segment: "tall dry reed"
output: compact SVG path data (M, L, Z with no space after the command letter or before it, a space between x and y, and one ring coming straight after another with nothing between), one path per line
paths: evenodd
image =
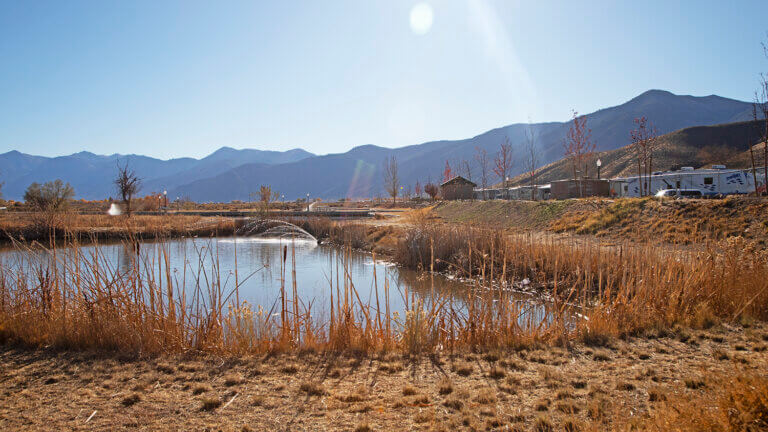
M74 241L59 249L17 244L17 262L0 262L0 337L22 343L81 349L106 349L145 353L176 352L210 352L236 354L307 349L368 352L383 350L400 350L413 353L460 349L517 347L539 342L565 343L575 337L591 343L680 324L702 326L712 322L768 318L768 267L763 253L733 244L719 252L683 253L659 250L649 246L625 244L607 248L590 243L527 235L510 237L494 231L437 225L412 228L406 232L393 258L403 266L421 269L433 277L436 272L447 272L472 281L458 296L435 291L428 296L392 290L388 281L375 281L371 298L363 300L350 270L351 245L338 249L327 280L330 305L327 318L313 312L313 299L300 299L295 273L296 257L290 244L283 247L280 264L281 290L273 305L253 305L240 301L239 288L251 275L235 272L234 279L221 269L216 249L200 248L195 256L184 258L198 262L176 274L170 263L169 249L163 241L153 246L158 252L150 259L134 253L129 265L114 265L97 248L83 249ZM531 314L526 304L514 301L513 289L536 289L551 300L544 317ZM399 314L391 310L395 294L406 306ZM137 241L127 241L126 249L139 247Z

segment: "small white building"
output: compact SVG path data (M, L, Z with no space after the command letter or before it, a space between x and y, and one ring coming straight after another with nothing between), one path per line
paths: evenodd
M709 169L694 169L690 167L684 167L677 171L663 172L655 172L649 177L641 178L637 176L610 179L610 192L612 196L623 197L639 197L641 193L641 182L649 182L648 189L645 195L655 195L658 191L668 189L693 189L700 190L704 196L710 196L740 194L747 194L753 192L755 188L751 170L728 169L723 165L715 165ZM758 187L764 182L758 177Z

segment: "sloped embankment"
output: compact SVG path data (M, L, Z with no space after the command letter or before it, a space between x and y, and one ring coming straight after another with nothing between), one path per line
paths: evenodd
M768 238L768 202L747 198L732 197L722 200L697 200L661 201L651 198L627 199L595 199L535 202L527 201L510 202L502 201L446 202L436 206L433 211L447 222L469 223L513 230L582 234L619 239L652 240L681 244L701 243L710 240L721 240L732 237L741 237L762 246L767 245Z

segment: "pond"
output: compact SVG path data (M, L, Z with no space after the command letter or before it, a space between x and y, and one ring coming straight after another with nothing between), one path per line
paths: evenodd
M231 237L227 238L184 238L160 242L148 241L139 244L119 243L80 246L77 250L78 260L99 261L101 271L115 275L130 273L132 269L139 268L146 276L164 284L170 278L175 289L191 297L198 289L204 293L212 286L219 287L224 302L238 300L274 313L280 310L281 286L291 293L294 282L293 270L295 262L295 285L302 310L310 309L312 317L321 321L329 317L332 291L336 297L336 287L344 287L345 277L357 292L354 301L375 306L377 293L383 310L384 306L384 286L388 286L390 311L402 314L408 302L421 301L428 305L435 301L449 299L458 312L465 310L469 292L468 284L444 276L405 269L381 260L374 261L371 254L303 240ZM21 251L16 249L0 251L0 262L4 272L14 272L51 258L53 252L49 250ZM520 323L537 324L548 316L546 303L529 294L512 293L511 300L524 311L519 318ZM60 268L68 267L67 280L74 280L72 248L61 248L55 252ZM79 278L91 280L104 275L80 274ZM78 265L79 273L88 272L88 265ZM32 279L36 278L35 271L24 272Z

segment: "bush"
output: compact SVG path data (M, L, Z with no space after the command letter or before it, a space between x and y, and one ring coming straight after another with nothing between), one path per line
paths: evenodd
M39 228L53 229L57 228L61 221L60 215L68 208L69 201L74 197L74 190L69 183L65 184L59 179L42 184L36 183L32 183L27 189L24 196L26 202L36 213L35 218L35 223Z

